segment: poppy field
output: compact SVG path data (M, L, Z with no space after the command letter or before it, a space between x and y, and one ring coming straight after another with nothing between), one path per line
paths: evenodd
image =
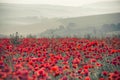
M0 41L0 80L120 80L120 38L115 37L117 38L112 37L114 38L93 39L77 38L23 38L19 39L20 44L14 44L12 43L10 38L1 38Z

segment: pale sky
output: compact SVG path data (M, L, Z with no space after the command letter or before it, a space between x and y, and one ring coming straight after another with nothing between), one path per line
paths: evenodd
M117 1L115 0L0 0L0 3L15 3L22 4L20 3L25 4L44 4L57 5L71 6L80 6L86 4L94 3L95 2L108 1Z

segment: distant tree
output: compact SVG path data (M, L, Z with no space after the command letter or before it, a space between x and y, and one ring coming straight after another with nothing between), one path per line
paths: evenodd
M64 29L64 27L65 26L61 25L60 24L59 29Z
M67 28L70 29L76 26L76 24L72 22L70 23L68 23Z
M86 34L85 36L84 34L84 38L89 39L91 38L90 34Z
M11 43L16 45L21 43L20 40L20 36L17 31L14 36L14 34L10 34L11 42Z
M27 35L27 38L36 38L36 36L31 34Z
M116 24L104 24L102 27L102 31L106 32L115 31L119 31L120 29L120 23Z
M55 37L54 36L54 31L52 29L50 32L51 38Z

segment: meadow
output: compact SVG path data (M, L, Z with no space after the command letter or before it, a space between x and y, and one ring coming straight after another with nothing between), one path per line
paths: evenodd
M120 80L120 38L115 37L111 38L107 37L106 38L98 39L74 38L25 38L17 39L15 42L14 39L6 38L1 38L0 41L0 80Z

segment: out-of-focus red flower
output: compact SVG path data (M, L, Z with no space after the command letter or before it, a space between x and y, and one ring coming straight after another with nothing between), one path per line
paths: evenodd
M60 74L60 72L58 70L56 73L55 71L54 77L61 75Z
M113 80L117 80L115 79L119 76L113 73L109 73L109 79Z
M29 74L28 70L24 69L22 70L21 70L19 75L19 79L24 80L28 80L28 74Z
M34 70L37 71L39 70L39 67L35 67Z
M96 59L91 59L90 61L91 63L95 63L96 61Z
M106 80L103 78L99 78L99 80Z
M111 50L111 54L116 53L116 51L117 50L113 49Z
M120 76L116 78L116 80L120 80Z
M11 68L8 68L6 67L1 71L7 74L10 74L12 72Z
M21 69L22 69L23 65L22 67L22 64L19 64L15 65L16 70Z
M63 71L69 70L71 68L67 65L63 66Z
M77 67L78 69L78 64L71 64L74 66L72 67L76 69Z
M29 65L32 65L35 64L31 61L30 60Z
M81 73L83 69L81 67L78 71L78 73Z
M102 73L105 77L106 75L107 77L108 73L107 71L103 71Z
M38 59L39 58L32 58L32 62L36 62Z
M78 79L82 80L83 77L82 76L78 76Z
M89 66L88 65L84 65L83 68L85 69L89 69Z
M42 68L36 72L38 77L41 78L46 79L48 76L47 72L45 72L44 68Z
M86 79L84 80L90 80L92 79L88 76L84 78Z
M58 66L55 66L51 67L51 69L53 72L57 72L59 69L59 67Z
M3 79L7 77L6 73L0 72L0 78Z
M3 65L4 64L3 61L0 61L0 65Z
M99 67L103 66L101 65L103 64L101 64L97 62L96 61L96 66Z
M73 61L73 64L79 64L80 62L81 61L77 58L76 57Z
M120 72L116 70L115 72L114 70L114 74L118 74L119 76Z
M89 75L89 70L88 69L84 69L84 75L87 76Z
M63 76L60 80L68 80L67 76Z

